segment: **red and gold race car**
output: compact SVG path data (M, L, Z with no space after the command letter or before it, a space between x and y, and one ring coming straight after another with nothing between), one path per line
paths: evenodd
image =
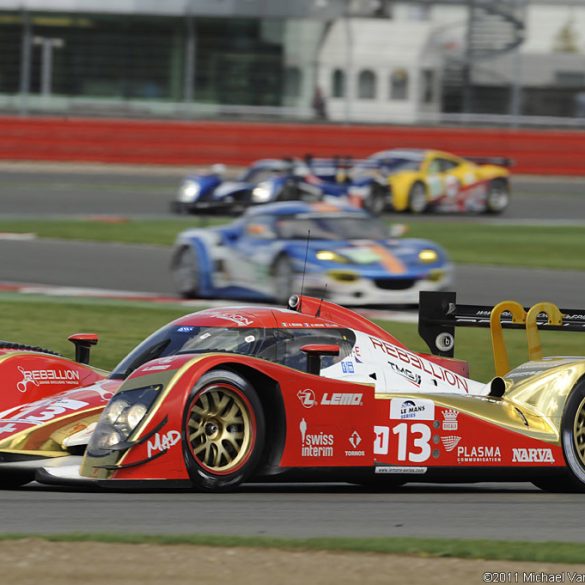
M204 491L228 490L250 481L339 481L390 487L410 482L527 481L549 490L585 490L585 358L566 357L542 358L538 330L584 330L585 311L560 310L545 302L528 309L510 301L491 307L457 305L454 293L421 293L419 331L433 353L412 352L388 332L348 309L308 296L291 296L288 308L260 307L212 308L182 317L159 330L137 347L108 376L86 365L91 335L76 336L78 363L29 347L5 348L0 359L0 371L4 385L0 453L0 481L6 486L36 479L48 483L86 483L110 488L187 486ZM456 326L491 326L497 376L486 384L470 378L467 363L453 357ZM530 361L510 370L501 329L527 327Z

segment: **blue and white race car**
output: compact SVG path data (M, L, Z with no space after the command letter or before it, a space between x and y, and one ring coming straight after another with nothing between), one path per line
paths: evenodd
M389 226L362 210L348 206L335 206L323 203L283 202L249 209L240 219L226 226L203 229L190 229L178 234L172 259L171 269L177 291L184 297L257 299L261 300L274 299L283 303L296 291L300 290L304 278L304 292L348 305L418 304L419 292L443 290L452 284L453 267L444 250L436 244L427 240L393 237Z
M313 174L306 162L296 159L263 159L252 163L235 181L225 180L227 169L223 164L213 165L209 173L190 175L183 180L176 197L171 206L172 211L184 214L210 212L240 212L249 206L281 201L299 200L306 201L320 201L327 197L345 197L347 193L347 186L321 180Z

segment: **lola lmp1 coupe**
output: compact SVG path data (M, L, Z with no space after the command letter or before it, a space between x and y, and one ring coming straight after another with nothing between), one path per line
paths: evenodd
M585 358L542 358L538 329L583 331L585 312L562 310L543 302L527 310L511 300L492 307L457 305L454 293L421 293L419 331L434 354L413 353L388 332L348 309L309 296L291 296L288 308L266 307L212 308L181 317L153 334L123 359L108 377L87 365L89 345L96 340L89 334L72 336L77 346L77 363L28 346L3 349L0 365L4 383L0 454L0 486L13 486L34 478L47 483L85 483L109 488L186 486L205 491L229 490L249 481L342 481L390 488L409 482L527 481L549 490L585 490ZM455 326L491 326L497 376L487 384L470 379L466 362L453 358ZM530 361L510 370L502 329L526 327Z

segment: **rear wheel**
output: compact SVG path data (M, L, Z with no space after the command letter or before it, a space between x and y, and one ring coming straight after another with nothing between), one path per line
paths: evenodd
M233 489L247 479L258 465L264 445L265 435L265 423L263 411L258 395L250 383L238 374L229 370L215 370L205 375L193 391L187 403L184 416L184 454L187 467L193 486L201 491L218 492Z
M495 214L501 213L508 207L510 199L510 190L508 181L501 179L496 179L490 183L486 201L486 213Z
M184 298L196 298L200 293L200 261L198 253L191 248L181 248L178 252L174 260L172 270L172 274L176 290Z
M421 214L426 210L427 206L427 200L425 187L422 183L418 182L413 185L409 194L409 199L408 208L411 213L416 214Z
M585 379L581 379L577 384L567 401L561 423L561 437L567 468L563 476L543 480L533 483L546 491L569 492L585 492Z

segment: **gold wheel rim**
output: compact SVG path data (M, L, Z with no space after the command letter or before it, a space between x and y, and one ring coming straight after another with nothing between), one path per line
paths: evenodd
M221 385L213 385L197 395L192 403L187 424L188 441L193 456L202 467L216 474L225 474L234 472L245 463L250 454L254 436L251 414L247 402L243 396L229 387Z
M574 421L573 434L575 448L583 466L585 466L585 399L584 397L577 409Z

